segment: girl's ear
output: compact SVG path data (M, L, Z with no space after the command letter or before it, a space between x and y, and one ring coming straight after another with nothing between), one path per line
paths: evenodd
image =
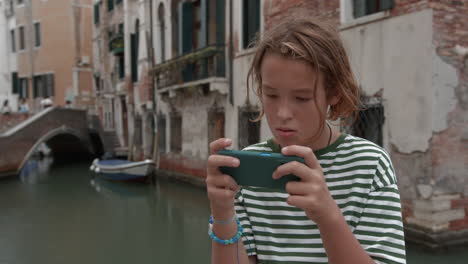
M341 95L335 95L331 97L328 102L330 106L333 106L339 103L341 99Z

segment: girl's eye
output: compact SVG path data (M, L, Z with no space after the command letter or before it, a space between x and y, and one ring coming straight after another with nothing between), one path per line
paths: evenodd
M277 98L277 95L273 94L266 94L267 97L273 99Z
M296 97L296 100L303 102L306 102L310 100L310 98L300 97Z

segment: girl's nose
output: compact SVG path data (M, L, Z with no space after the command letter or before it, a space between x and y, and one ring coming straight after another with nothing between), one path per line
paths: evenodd
M292 118L292 112L288 103L281 103L278 105L277 116L281 119L288 119Z

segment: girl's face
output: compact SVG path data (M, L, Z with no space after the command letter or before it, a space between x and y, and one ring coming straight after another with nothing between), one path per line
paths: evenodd
M317 77L311 65L301 60L293 60L274 53L266 53L260 69L262 78L262 93L261 98L266 118L275 140L279 144L283 147L290 145L298 145L311 147L314 150L325 146L328 140L329 133L325 128L319 136L316 135L323 124L320 120L325 120L321 113L325 114L329 104L336 104L338 100L336 96L331 98L327 103L326 96L320 73ZM318 80L316 87L314 87L316 79Z

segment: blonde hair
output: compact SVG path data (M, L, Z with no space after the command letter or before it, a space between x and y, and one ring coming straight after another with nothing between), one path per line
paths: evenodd
M309 17L303 16L288 16L288 18L270 29L264 35L256 44L256 52L247 76L247 90L250 91L249 81L255 81L257 85L255 90L258 97L262 97L262 83L261 66L266 53L272 53L279 54L286 58L297 59L305 61L311 65L316 72L316 77L321 72L327 100L334 96L339 96L339 101L335 105L331 105L328 115L321 113L321 126L317 133L320 134L326 119L333 120L341 119L343 124L352 117L355 119L360 106L360 90L352 72L348 58L338 33L331 25L320 23ZM259 116L255 121L259 121L262 117L264 113L263 106ZM318 83L316 80L314 89Z

